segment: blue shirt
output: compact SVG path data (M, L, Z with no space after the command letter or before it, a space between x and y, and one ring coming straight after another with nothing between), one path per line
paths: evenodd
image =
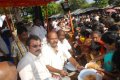
M114 52L115 51L109 51L111 52L107 52L104 57L104 67L105 71L111 72L113 68L112 63L112 59Z

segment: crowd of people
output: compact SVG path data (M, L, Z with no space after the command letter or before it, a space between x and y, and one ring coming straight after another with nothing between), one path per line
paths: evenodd
M87 68L91 68L97 70L99 74L101 74L103 80L120 80L120 64L119 60L120 56L120 13L106 14L108 13L91 13L89 14L84 14L76 17L76 16L72 18L72 20L73 24L72 24L71 23L68 15L67 14L64 18L56 19L52 20L51 18L46 26L46 22L43 26L40 21L37 17L33 20L33 24L31 27L23 23L25 22L18 22L16 25L16 35L12 36L12 32L7 26L5 22L4 23L2 27L0 27L0 42L1 40L0 49L0 60L1 62L5 61L9 61L15 65L17 69L18 74L18 79L21 80L78 80L77 75L74 79L69 76L69 69L68 69L64 66L68 63L72 64L75 70L70 72L76 72L76 74L80 72L85 69L86 69L85 65L91 62L92 66L87 66ZM85 78L80 80L98 80L94 78L95 79L89 78L90 79ZM71 24L73 25L74 33L72 30ZM94 64L98 66L99 67L95 67ZM47 26L49 26L49 31L47 27ZM89 77L92 75L86 75ZM1 80L5 80L4 78ZM10 80L12 79L8 79L6 80ZM16 77L16 72L15 75Z

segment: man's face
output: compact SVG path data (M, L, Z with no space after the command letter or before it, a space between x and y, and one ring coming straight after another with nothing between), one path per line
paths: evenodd
M26 41L28 38L28 33L27 32L23 32L19 37L21 40Z
M31 40L30 43L29 48L29 52L31 52L33 54L37 56L40 54L41 50L41 44L40 40Z
M51 33L48 38L48 42L50 43L51 47L55 48L56 46L57 48L58 38L58 37L56 33Z
M62 42L65 38L65 34L66 33L62 32L58 35L60 41Z
M38 26L40 26L41 23L39 19L36 19L35 24Z
M98 42L99 42L100 38L100 36L96 33L95 32L92 36L93 41Z

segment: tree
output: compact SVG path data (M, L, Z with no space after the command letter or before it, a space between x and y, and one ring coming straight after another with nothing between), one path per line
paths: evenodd
M80 8L84 8L89 5L88 4L86 1L87 0L68 0L68 2L70 5L71 10L74 10Z
M93 6L103 8L101 7L106 7L108 5L108 1L110 0L94 0L95 2L93 5Z
M46 13L46 9L48 12L48 16L50 16L54 14L61 13L62 9L60 4L58 3L53 2L51 3L46 6L42 6L42 10L44 17Z
M63 10L61 4L62 3L66 0L60 0L62 1L58 3L54 2L48 4L47 7L46 6L42 6L42 10L43 14L44 17L46 13L46 9L47 9L48 13L48 16L50 16L54 14L63 13ZM68 0L68 4L70 5L70 8L72 11L75 10L79 8L84 8L92 6L90 5L92 4L88 4L86 0Z
M110 0L108 1L109 5L118 6L120 6L120 0Z

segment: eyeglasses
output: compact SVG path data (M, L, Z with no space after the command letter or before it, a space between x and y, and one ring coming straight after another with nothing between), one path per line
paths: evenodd
M34 48L41 47L41 45L30 45Z

